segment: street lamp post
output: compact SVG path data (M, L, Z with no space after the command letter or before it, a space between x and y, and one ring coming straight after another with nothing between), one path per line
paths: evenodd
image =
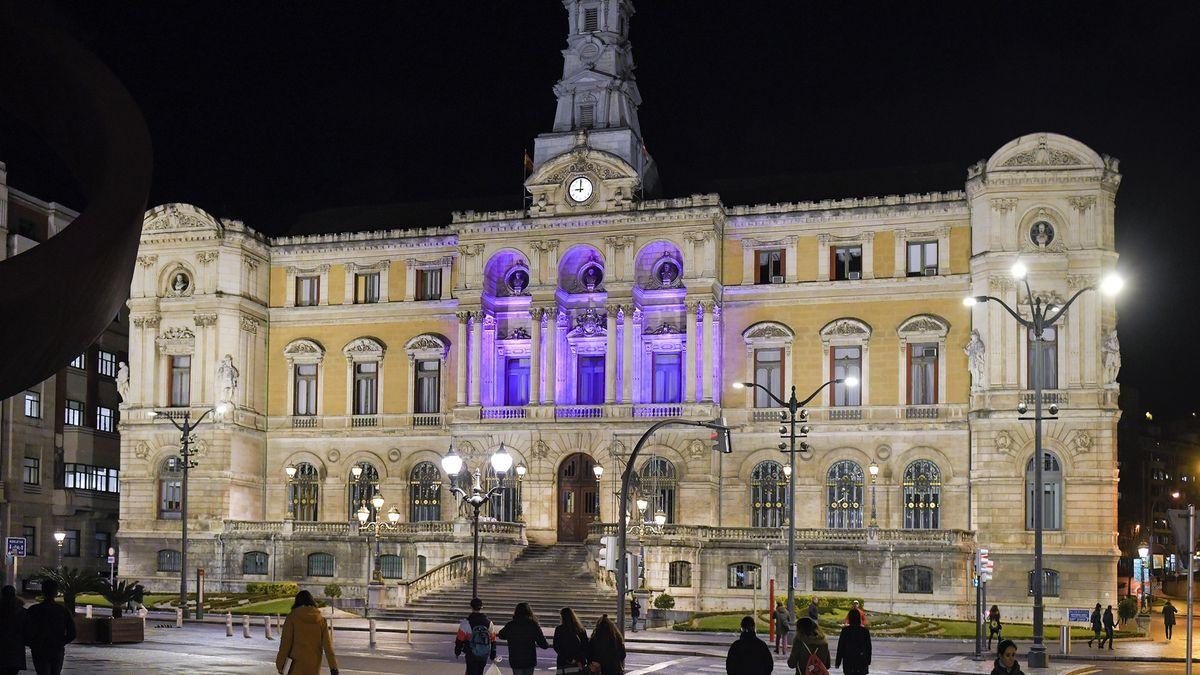
M870 527L878 527L877 520L877 495L876 488L877 478L880 468L876 462L872 461L868 468L871 478L871 520Z
M56 542L57 550L57 569L61 575L63 565L62 559L63 555L63 545L66 537L66 533L62 531L54 531L53 536Z
M497 476L497 485L486 492L481 487L481 473L477 467L473 474L473 484L469 493L454 484L454 477L458 475L463 465L463 460L452 448L448 454L442 458L442 468L451 479L450 491L462 502L473 509L472 529L473 548L472 571L472 598L478 597L477 589L479 554L479 511L492 497L503 493L505 474L512 468L513 458L502 442L497 451L491 456L490 463Z
M1096 285L1079 289L1061 307L1034 296L1028 281L1028 268L1018 260L1010 270L1014 278L1023 282L1029 307L1030 318L1026 319L1001 299L991 296L983 295L964 298L964 305L971 307L979 303L994 302L998 304L1030 333L1033 344L1032 362L1028 372L1034 389L1034 413L1032 417L1024 417L1027 410L1025 402L1020 402L1017 409L1021 416L1019 420L1034 420L1035 469L1034 510L1033 644L1029 651L1028 663L1031 668L1045 668L1049 664L1044 643L1043 567L1044 457L1042 442L1042 423L1044 419L1057 419L1058 407L1055 403L1049 406L1049 416L1043 416L1043 355L1045 332L1064 316L1078 297L1088 290L1100 290L1107 295L1116 295L1124 284L1119 276L1109 275Z
M1148 543L1144 542L1138 547L1138 553L1143 562L1141 579L1142 585L1142 593L1143 605L1148 608L1148 612L1153 612L1150 608L1148 587L1149 583L1148 564L1151 550Z
M844 378L835 378L824 383L803 400L797 398L795 385L791 386L789 399L784 401L768 388L755 382L733 383L734 389L756 388L764 392L778 405L786 409L781 414L781 421L785 426L780 426L780 436L788 440L789 444L779 443L779 450L789 454L789 463L783 468L789 484L788 503L788 587L787 602L790 624L795 625L794 581L795 555L795 499L796 485L795 458L797 450L797 439L806 438L811 428L808 424L808 411L803 408L828 386L835 384L844 384L850 387L856 387L859 383L857 377L852 376ZM800 442L800 451L807 451L809 447L807 443Z
M109 578L110 586L112 586L114 582L115 564L115 548L109 547L107 552L108 556L108 560L110 567L110 574Z
M360 531L366 531L373 539L373 555L371 564L368 571L366 610L368 614L371 608L371 586L382 584L380 537L380 530L385 529L390 530L395 529L401 517L399 510L394 506L387 511L387 520L379 519L378 515L385 504L385 500L380 492L376 492L370 500L377 518L371 520L372 511L367 508L365 501L360 505L355 514L359 524Z
M596 484L597 506L594 521L599 523L600 519L600 507L599 509L601 490L601 480L605 470L599 463L595 463L591 468L596 479Z
M162 414L153 410L148 413L151 418L166 417L181 433L179 460L182 472L180 505L181 535L181 553L180 586L178 605L186 619L189 615L186 602L187 586L188 530L188 482L190 469L195 467L197 463L193 460L194 454L191 450L192 436L193 432L208 415L214 412L221 416L229 410L229 405L224 402L212 408L206 409L195 422L191 422L191 408L184 409L182 421L169 414Z

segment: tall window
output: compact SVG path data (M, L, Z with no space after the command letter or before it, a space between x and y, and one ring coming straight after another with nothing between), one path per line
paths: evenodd
M442 293L441 289L442 283L442 268L434 268L420 269L416 271L416 287L414 296L416 300L422 301L435 300L441 299Z
M827 473L827 497L828 501L827 520L827 527L835 529L853 529L863 527L863 471L860 465L850 460L841 460L832 465Z
M440 413L440 361L432 359L416 361L415 368L416 372L414 412L419 413Z
M243 554L242 569L242 573L246 575L264 575L268 573L268 553L260 551L251 551Z
M111 433L116 431L116 424L115 411L111 408L102 406L98 406L96 410L96 430Z
M307 558L307 576L312 577L330 577L334 576L334 559L333 555L322 552L309 554Z
M505 363L505 405L512 406L521 406L528 405L530 397L530 357L508 357Z
M754 350L754 382L766 388L782 399L782 367L783 349L779 348L764 349ZM754 404L756 408L771 408L777 405L766 392L756 388L754 395Z
M108 554L108 550L111 546L111 535L109 532L97 531L94 534L95 558L106 558Z
M348 519L355 520L357 511L361 506L366 506L369 512L369 520L376 520L378 515L377 511L370 500L378 491L379 477L378 470L369 462L363 461L356 464L361 470L361 475L356 479L351 471L348 480Z
M918 460L909 464L903 475L904 527L911 529L938 529L940 525L940 497L941 481L940 470L936 464L928 460Z
M37 531L35 526L24 525L22 529L22 535L26 542L26 555L32 557L37 557Z
M292 518L297 521L303 521L314 522L318 520L319 482L318 472L314 466L306 462L302 462L296 465L296 473L289 483L288 490L289 511Z
M190 406L191 359L191 355L177 355L170 357L169 367L170 377L169 405L175 407Z
M759 565L752 563L736 563L728 566L728 587L736 589L756 589L761 588L761 577Z
M24 394L24 413L26 417L36 419L41 419L41 396L40 392L32 390L27 390Z
M1053 327L1043 328L1042 339L1042 358L1040 372L1043 389L1058 389L1057 329ZM1027 376L1028 388L1035 388L1034 370L1035 358L1035 332L1030 328L1027 332L1027 362L1029 366Z
M182 560L180 550L159 550L157 554L157 572L177 573L181 571L182 567Z
M295 306L315 306L319 304L320 300L320 276L298 276L295 280L296 285L295 292Z
M640 472L642 492L649 503L647 509L647 517L653 519L654 515L660 510L665 513L668 523L675 523L677 484L678 480L676 468L668 459L657 456L651 456L642 466Z
M63 484L65 489L81 489L114 494L119 494L119 469L76 463L65 463L63 471Z
M440 507L441 479L440 471L433 462L425 461L417 464L412 470L410 476L410 522L437 521L441 519Z
M653 356L652 373L652 403L679 403L682 399L682 358L680 352L654 352Z
M65 535L62 546L63 557L80 557L80 530L67 529L63 531Z
M516 522L520 511L520 496L516 480L513 479L513 473L509 472L503 487L497 494L492 496L488 508L488 514L499 522ZM489 462L483 477L483 488L487 493L499 485L497 474ZM464 485L463 480L460 476L458 485Z
M164 460L159 473L159 519L179 519L181 514L182 484L182 468L177 458L171 457Z
M1060 573L1054 569L1043 568L1043 584L1042 591L1044 597L1059 597L1060 593ZM1035 577L1034 571L1030 570L1027 574L1028 586L1028 594L1032 596L1034 592L1033 585Z
M757 284L783 283L785 278L784 265L784 249L772 249L770 250L760 250L756 252L757 270Z
M831 280L856 280L862 278L862 246L831 247Z
M579 124L580 128L588 129L594 127L595 117L595 105L591 103L579 105Z
M901 568L899 578L899 593L928 594L933 594L933 570L927 567L916 565Z
M669 563L669 587L689 587L692 585L691 574L691 563L686 561L673 561Z
M378 413L378 362L362 362L354 364L354 382L353 415L373 415Z
M788 482L781 464L771 459L756 464L751 475L751 526L756 527L780 527L785 524L788 501Z
M1054 454L1045 451L1043 469L1043 530L1062 530L1062 509L1063 475L1060 462ZM1027 463L1025 480L1026 484L1026 528L1033 531L1036 522L1034 516L1036 492L1034 456Z
M837 564L816 565L813 569L813 591L846 592L848 588L848 575L846 566Z
M598 405L604 403L605 391L605 383L604 376L605 356L578 356L577 394L576 401L578 405Z
M40 471L40 458L36 457L23 457L23 484L28 485L40 485L41 474Z
M379 302L380 296L380 274L377 272L359 273L355 275L355 303L360 304L367 304Z
M598 8L586 8L584 11L583 28L583 32L594 32L598 30Z
M835 346L830 349L831 361L831 370L834 379L843 379L854 377L860 380L858 386L852 387L844 383L836 383L832 385L831 401L833 406L861 406L862 376L862 348L858 346Z
M72 359L72 360L69 364L70 367L82 370L86 368L86 354L80 354Z
M114 353L103 350L98 350L98 370L99 374L110 378L115 378L117 373L117 357Z
M68 399L65 401L64 418L64 424L71 426L82 426L84 422L83 415L83 403L78 401Z
M379 567L382 577L386 579L401 579L403 576L403 562L400 556L392 554L384 554L379 557Z
M294 409L293 414L299 416L311 416L317 414L318 371L318 364L294 364Z
M938 244L935 240L931 242L908 242L907 247L907 276L934 276L938 274Z
M908 405L932 405L938 403L937 392L938 374L937 370L938 354L938 347L936 343L913 344L909 343L908 348Z

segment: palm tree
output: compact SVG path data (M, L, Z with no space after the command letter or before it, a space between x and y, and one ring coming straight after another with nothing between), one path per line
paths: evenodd
M55 581L63 598L63 604L71 613L75 613L76 595L99 591L101 578L93 571L65 567L60 569L43 568L37 576L42 579Z
M104 598L110 602L112 609L112 618L122 618L122 608L129 602L138 598L140 593L137 581L117 581L115 585L111 585L107 579L100 579L100 591Z

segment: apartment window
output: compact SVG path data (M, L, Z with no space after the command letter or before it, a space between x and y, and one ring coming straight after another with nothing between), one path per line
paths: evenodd
M657 352L653 354L652 391L652 403L678 403L682 401L682 355L678 352Z
M268 553L260 551L253 551L244 553L242 564L242 573L248 575L264 575L268 573Z
M416 361L415 396L414 413L440 413L440 361L432 359Z
M319 304L320 298L320 276L298 276L295 280L296 285L295 292L295 306L315 306Z
M26 555L29 557L37 557L37 531L35 526L29 526L27 525L22 527L22 535L26 541Z
M927 567L914 565L900 568L899 593L933 594L933 570Z
M755 349L754 354L754 382L769 390L774 395L782 398L782 367L783 349L779 348ZM754 395L754 407L759 408L771 408L777 405L773 399L763 390L755 388Z
M82 426L84 422L83 415L84 406L82 402L71 400L69 399L65 401L64 418L64 424L71 426Z
M908 242L907 247L907 276L936 276L938 272L938 242Z
M65 536L62 546L63 557L80 557L80 530L64 530Z
M784 283L784 251L780 249L756 251L757 269L757 284Z
M1043 389L1058 389L1057 348L1057 329L1053 327L1045 327L1042 333L1042 358L1040 372ZM1027 332L1027 363L1029 364L1027 376L1028 388L1032 389L1036 386L1034 376L1036 333L1030 328Z
M908 405L932 405L938 403L937 393L938 377L938 345L934 343L914 344L909 343L908 348Z
M179 519L181 514L182 484L182 469L177 458L172 457L164 460L159 472L159 519Z
M836 383L832 385L831 404L835 406L861 406L862 376L862 348L858 346L841 346L831 348L831 370L834 379L859 378L859 386L852 387L844 383Z
M119 469L75 463L65 463L64 468L64 488L71 489L82 489L115 494L119 494Z
M111 433L116 429L115 412L113 409L98 405L96 413L96 430Z
M831 248L831 280L857 280L862 278L862 246L844 246Z
M108 550L111 546L111 534L107 532L98 531L94 533L95 558L106 558L108 555Z
M317 364L295 364L294 369L294 409L293 414L299 416L311 416L317 414L317 400L318 368Z
M752 563L736 563L728 566L728 587L736 589L756 589L761 588L760 570L759 565Z
M373 415L378 413L378 362L364 362L354 364L354 386L353 415Z
M379 557L379 568L382 577L386 579L401 579L403 576L403 568L402 559L399 555L386 554Z
M26 485L40 485L40 458L36 457L24 457L23 462L23 483Z
M33 390L27 390L24 394L24 413L26 417L36 419L41 419L41 393Z
M70 367L82 370L86 368L86 354L81 354L72 359L72 360L69 364Z
M846 566L834 564L817 565L813 570L813 591L846 592L848 587L848 575Z
M1043 577L1042 592L1044 597L1059 597L1060 593L1060 574L1057 570L1043 568ZM1027 575L1028 581L1028 593L1031 597L1034 592L1033 588L1035 577L1034 571L1030 570Z
M168 550L159 550L157 554L157 572L176 573L181 572L182 566L182 560L180 551L167 549Z
M427 269L418 269L416 275L416 281L415 300L422 301L437 300L441 299L442 272L442 268L431 268Z
M334 576L334 559L333 555L321 552L310 554L307 559L307 576L314 577L330 577Z
M115 378L117 374L117 354L103 350L98 350L98 370L101 375L111 378Z
M512 406L524 406L529 403L530 395L530 357L508 357L505 363L505 405Z
M1044 530L1055 531L1062 529L1063 472L1058 458L1050 452L1044 452L1043 477L1043 493L1042 510ZM1026 530L1034 530L1036 521L1034 516L1036 495L1036 468L1034 464L1035 458L1031 457L1027 463L1025 478L1026 482Z
M170 357L169 369L170 375L169 405L173 407L184 407L190 405L191 355L178 355Z
M577 392L576 403L580 405L599 405L603 403L605 395L605 383L604 376L605 356L578 356Z
M380 295L380 275L377 271L372 273L360 273L355 275L355 302L359 304L379 303Z
M599 30L598 25L598 8L588 8L584 10L583 27L583 32L594 32Z
M673 561L669 563L669 587L689 587L692 585L691 576L691 563L686 561Z
M579 127L585 129L594 127L594 114L595 106L592 104L584 104L579 107Z

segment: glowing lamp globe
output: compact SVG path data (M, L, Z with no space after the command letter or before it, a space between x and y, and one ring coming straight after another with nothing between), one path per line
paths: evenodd
M505 473L509 471L513 464L513 458L502 443L498 450L492 456L490 461L493 469L498 473Z
M442 468L448 476L455 476L459 474L463 465L463 460L452 448L448 454L441 459Z

